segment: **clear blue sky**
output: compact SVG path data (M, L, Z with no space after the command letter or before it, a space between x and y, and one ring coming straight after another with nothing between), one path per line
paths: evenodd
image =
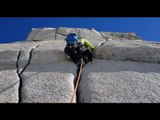
M39 28L50 27L55 28L60 27L64 27L85 28L93 28L97 30L97 31L116 32L134 32L140 37L145 40L150 41L159 41L160 43L160 17L132 17L104 17L54 17L49 17L51 18L45 17L5 17L7 18L0 17L0 43L8 43L18 41L25 41L28 35L32 28Z

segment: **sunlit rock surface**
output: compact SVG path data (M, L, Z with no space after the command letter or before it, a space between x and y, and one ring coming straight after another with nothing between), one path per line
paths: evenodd
M64 53L65 41L67 34L71 33L76 33L81 37L85 38L95 46L93 53L93 62L85 65L83 69L77 93L72 103L159 103L160 101L160 50L160 42L149 42L143 40L133 32L123 33L118 32L98 31L93 28L74 28L60 27L58 28L33 28L24 42L19 42L4 44L0 44L0 103L71 103L71 100L75 86L77 76L78 76L77 70L78 70L77 66L69 59L67 59Z

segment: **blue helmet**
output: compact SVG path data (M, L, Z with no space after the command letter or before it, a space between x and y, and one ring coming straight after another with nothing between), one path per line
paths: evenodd
M72 42L77 43L78 42L78 38L77 34L73 33L71 33L67 35L66 40L67 43L71 43Z

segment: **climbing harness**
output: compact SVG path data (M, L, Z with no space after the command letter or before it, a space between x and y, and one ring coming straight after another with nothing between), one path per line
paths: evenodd
M83 58L82 56L81 61L80 68L77 80L76 81L76 85L71 99L71 103L73 103L73 100L77 90L80 79L81 73L82 73L83 63Z

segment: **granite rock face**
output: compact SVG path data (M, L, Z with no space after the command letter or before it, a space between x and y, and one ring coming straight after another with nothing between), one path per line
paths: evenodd
M152 63L135 62L127 61L120 61L106 60L94 59L91 65L86 65L83 70L81 81L79 87L79 93L78 91L79 98L79 102L82 103L155 103L160 102L160 64Z
M99 32L97 31L93 28L72 28L61 27L57 28L33 28L31 32L30 32L28 36L27 41L31 41L48 40L64 40L66 38L67 34L71 33L75 33L81 37L85 38L90 41L90 42L96 46L98 46L100 45L107 40L117 39L118 40L136 40L141 41L139 37L133 32L129 33L122 33L114 32L116 33L110 32Z
M110 60L115 60L130 61L145 62L156 63L160 63L160 45L156 43L148 42L144 41L140 41L118 40L113 40L111 41L107 41L103 43L103 45L96 47L94 51L94 55L96 58Z
M133 32L125 33L98 31L93 28L74 28L60 27L58 28L33 28L24 42L19 42L4 44L0 44L0 103L70 103L74 91L78 68L70 59L67 59L64 53L64 48L66 44L64 40L69 33L76 33L81 37L85 38L95 46L93 53L93 62L86 64L83 68L80 82L77 93L74 99L74 103L160 103L160 64L160 42L148 42L143 40Z
M32 51L32 55L31 59L30 64L22 74L22 102L29 103L69 103L71 99L74 88L74 80L76 76L77 67L73 63L66 60L65 61L65 56L63 52L64 46L65 45L63 41L49 41L48 43L38 47L38 48Z
M77 73L77 69L76 65L66 59L63 50L65 45L64 41L39 41L35 42L31 41L29 42L23 42L8 44L0 44L1 48L0 55L2 57L0 67L0 72L1 76L0 81L1 81L0 88L0 102L5 103L62 103L70 103L73 92L75 79ZM75 96L74 102L76 102L76 98Z

